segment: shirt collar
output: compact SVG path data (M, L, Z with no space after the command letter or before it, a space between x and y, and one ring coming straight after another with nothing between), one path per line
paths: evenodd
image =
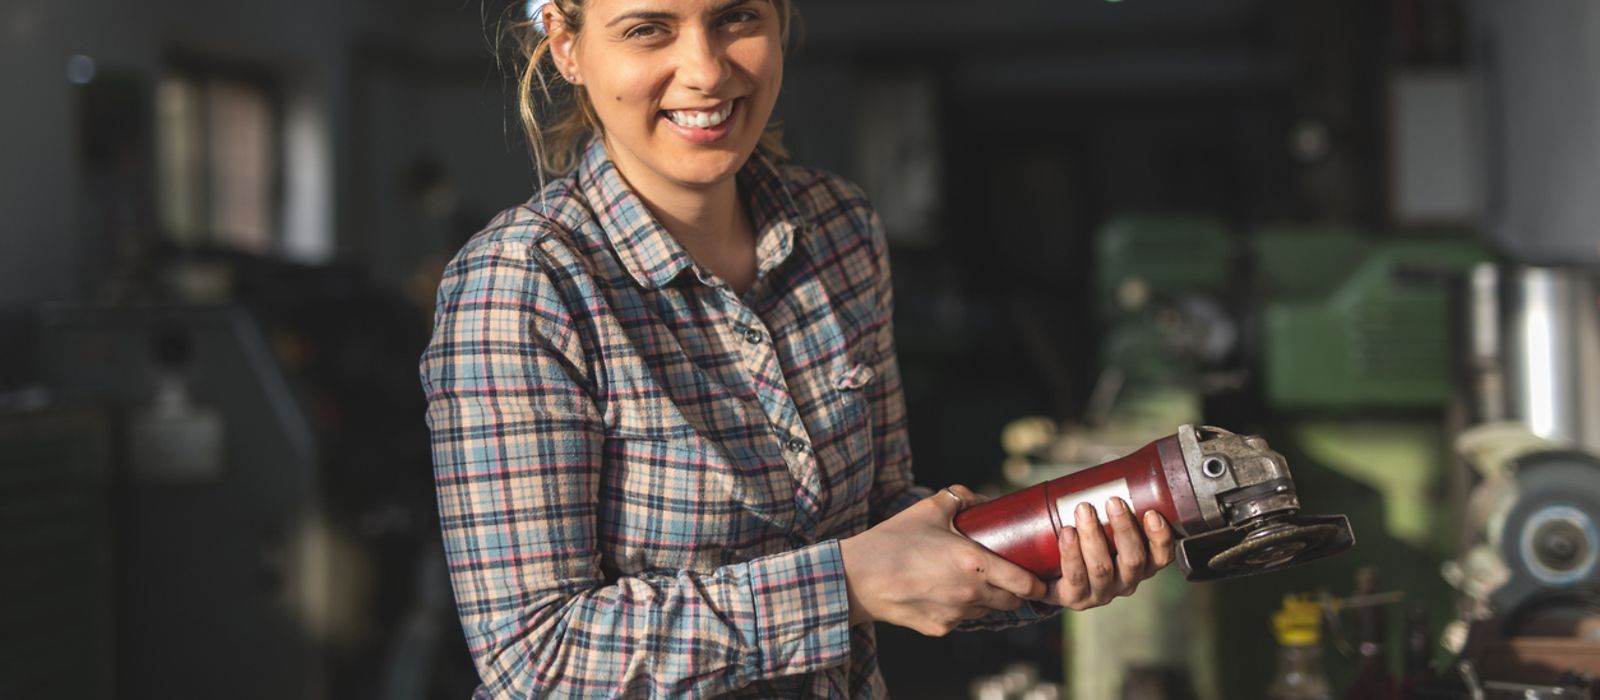
M623 265L638 284L652 290L664 287L686 269L693 269L705 280L704 275L684 248L657 222L617 169L600 139L594 138L588 145L576 169L579 185L609 243ZM737 175L739 190L748 205L757 241L758 279L782 262L793 250L795 233L803 228L805 219L774 163L758 151L752 155Z

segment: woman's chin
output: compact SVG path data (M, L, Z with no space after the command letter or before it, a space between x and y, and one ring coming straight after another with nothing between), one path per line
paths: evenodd
M706 153L702 152L683 158L676 158L667 163L666 174L671 179L688 186L709 187L733 178L749 157L749 153L722 152Z

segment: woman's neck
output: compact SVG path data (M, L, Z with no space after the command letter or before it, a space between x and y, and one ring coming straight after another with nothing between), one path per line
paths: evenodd
M755 281L756 259L753 225L740 202L736 178L731 178L702 187L691 187L667 181L650 172L632 173L614 158L621 174L654 217L698 264L725 281L741 295Z
M634 185L636 194L641 198L660 224L681 244L688 248L720 248L732 244L738 235L748 235L747 226L740 224L744 214L739 203L736 183L732 179L703 188L691 188L669 185L655 187Z

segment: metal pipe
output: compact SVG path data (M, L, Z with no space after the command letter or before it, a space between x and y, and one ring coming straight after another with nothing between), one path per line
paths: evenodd
M1524 422L1535 435L1600 451L1600 392L1600 308L1594 278L1590 272L1573 269L1538 267L1516 268L1508 280L1506 311L1508 378L1511 418Z
M1501 274L1495 263L1480 263L1472 269L1468 280L1467 299L1467 329L1469 357L1467 367L1470 374L1474 419L1479 422L1500 421L1506 419L1507 401L1505 386L1505 362L1500 310Z

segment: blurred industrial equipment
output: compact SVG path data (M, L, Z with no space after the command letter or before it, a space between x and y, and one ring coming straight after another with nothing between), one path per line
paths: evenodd
M1444 565L1443 574L1459 593L1455 620L1447 627L1443 642L1454 657L1463 685L1478 684L1490 698L1497 688L1564 688L1572 697L1600 674L1600 453L1597 442L1594 384L1600 373L1600 299L1590 274L1579 270L1485 265L1476 269L1463 294L1469 303L1462 313L1472 341L1469 380L1472 417L1479 423L1456 437L1456 448L1478 477L1463 517L1463 548L1458 557Z
M74 460L44 480L52 452L33 451L34 463L7 464L5 498L92 509L105 523L87 516L59 546L77 548L81 580L56 590L102 589L106 609L75 611L92 634L76 642L85 657L105 660L81 682L102 684L109 693L71 693L73 697L203 697L224 686L240 698L338 697L411 698L470 692L474 675L461 645L435 531L428 451L413 367L426 327L398 298L372 293L347 275L229 255L166 258L156 269L177 283L159 295L187 300L125 307L55 306L39 315L37 336L43 407L0 417L0 436L37 441ZM39 510L40 532L64 534L72 513ZM76 425L83 445L65 453L60 441ZM97 569L80 557L92 554L110 563ZM37 583L45 583L56 569L40 567Z
M1007 481L1019 488L1126 454L1159 432L1163 420L1229 422L1267 435L1295 466L1296 485L1317 494L1317 508L1349 513L1365 545L1353 558L1265 579L1190 590L1163 588L1159 596L1121 601L1105 610L1070 616L1067 678L1082 697L1114 697L1134 667L1159 661L1187 671L1200 698L1234 697L1261 690L1258 660L1274 653L1266 635L1232 636L1221 629L1223 619L1264 619L1283 590L1313 587L1319 577L1347 578L1354 567L1384 561L1391 584L1433 604L1424 614L1444 620L1447 588L1436 571L1455 543L1447 526L1452 511L1437 500L1450 484L1445 439L1449 406L1456 393L1454 320L1458 288L1491 253L1466 234L1382 235L1338 227L1267 227L1242 237L1213 220L1194 216L1140 216L1115 219L1098 236L1095 299L1102 329L1101 375L1078 424L1064 426L1043 417L1016 421L1004 436ZM1095 635L1113 616L1133 641L1113 646L1096 643ZM1344 687L1359 673L1353 657L1331 662L1334 687ZM1165 640L1145 647L1138 640L1174 637L1192 640L1192 649ZM1215 644L1227 638L1230 654L1219 657Z
M1205 396L1238 389L1241 377L1230 365L1238 344L1237 318L1228 305L1237 263L1233 236L1217 221L1191 216L1121 217L1108 224L1097 239L1093 296L1101 339L1102 370L1077 423L1064 425L1044 416L1014 420L1001 437L1008 458L1002 471L1010 488L1025 488L1126 456L1175 425L1201 422ZM1216 697L1216 647L1211 641L1214 590L1186 585L1176 572L1163 572L1141 587L1146 592L1095 610L1065 616L1065 677L1072 697L1116 697L1127 688L1144 687L1159 697ZM1103 644L1103 629L1119 629L1119 644Z
M0 581L0 597L15 604L0 606L0 697L45 697L112 698L118 625L112 576L116 541L111 505L113 425L103 412L91 410L45 410L36 407L0 410L0 550L10 563Z
M1465 525L1474 543L1444 569L1445 576L1461 593L1458 616L1448 629L1443 642L1462 661L1471 661L1483 679L1554 685L1579 677L1600 677L1600 458L1532 435L1522 424L1496 423L1478 427L1462 435L1457 443L1485 480L1474 490Z
M263 698L308 694L323 671L310 643L309 611L318 604L348 611L349 597L327 597L333 581L350 580L328 567L347 560L324 548L330 541L313 542L318 513L313 435L260 329L241 310L224 308L127 311L59 310L50 315L43 338L47 380L65 403L120 407L126 447L114 503L119 589L126 604L119 609L118 690L131 696L187 696L226 685L242 668L258 677L246 692ZM251 671L235 655L250 658Z

